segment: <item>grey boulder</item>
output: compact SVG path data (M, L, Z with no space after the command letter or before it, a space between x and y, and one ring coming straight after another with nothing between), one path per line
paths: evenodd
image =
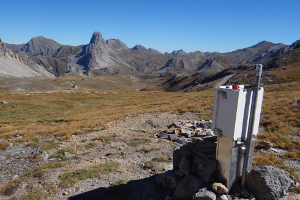
M291 175L287 172L276 167L270 166L255 166L250 172L247 177L247 182L248 190L254 194L257 199L258 200L277 200L287 193L290 187L296 184L296 178Z

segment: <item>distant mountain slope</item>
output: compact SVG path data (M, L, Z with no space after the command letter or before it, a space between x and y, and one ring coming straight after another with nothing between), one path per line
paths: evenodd
M95 31L88 45L84 46L82 52L80 53L76 56L78 65L82 66L80 70L85 71L91 70L96 70L106 68L108 72L110 72L112 66L116 64L115 63L114 59L109 55L110 49L108 44L110 44L110 47L116 48L114 47L120 45L115 45L111 42L106 43L101 34L102 33ZM71 70L73 69L75 68L71 68Z
M201 71L214 70L215 71L224 69L224 67L222 67L219 63L214 60L210 58L211 59L207 59L204 64L202 64L197 70L197 71Z
M16 45L8 44L8 47L11 47L15 52L19 52L26 57L33 61L37 64L42 66L49 72L57 76L64 76L68 69L68 64L71 60L70 56L74 56L82 50L82 46L76 46L62 45L55 41L41 36L38 36L31 39L28 43L22 45Z
M154 49L147 49L141 45L137 45L132 48L128 48L124 43L117 39L110 39L106 41L103 38L100 32L96 31L93 35L88 45L84 46L81 52L75 56L74 62L70 65L70 73L76 73L79 71L88 75L107 74L124 74L133 75L142 74L146 73L153 72L153 68L157 69L157 68L164 63L160 61L162 57L165 57L164 62L166 61L167 57Z
M23 77L51 77L51 74L46 71L43 67L35 65L34 67L30 67L24 63L23 59L19 57L19 55L15 53L13 53L10 49L6 48L5 44L3 43L1 39L0 40L0 76L4 76Z
M167 63L163 67L156 71L158 73L165 73L171 71L193 71L197 68L196 67L190 64L186 59L180 58L172 58L167 61Z
M38 36L33 38L21 48L21 51L34 55L40 55L51 56L55 56L61 46L59 43L53 40L45 38L42 36Z
M262 41L255 45L249 47L226 53L210 52L204 52L197 51L188 53L183 50L175 50L171 53L165 53L163 54L156 50L151 48L148 49L141 45L137 45L132 48L128 48L123 42L118 39L112 39L104 40L100 32L95 31L92 36L89 44L78 46L61 45L56 41L39 36L33 38L23 46L8 44L8 46L16 52L19 51L25 56L56 76L96 76L100 74L116 74L131 75L137 77L146 77L150 74L157 75L158 72L165 75L175 75L183 73L193 74L198 71L212 71L212 73L216 73L224 69L234 68L241 65L250 65L260 63L266 63L275 58L289 51L292 47L280 43L276 44L266 41ZM295 42L294 47L299 43Z
M281 68L279 69L284 69L284 71L294 69L300 69L300 40L297 41L291 45L290 44L289 50L273 59L267 63L266 62L265 69L269 70L276 69ZM297 72L300 74L300 71Z
M4 43L6 47L10 49L11 51L12 49L12 52L16 53L20 51L21 49L25 44L12 44Z

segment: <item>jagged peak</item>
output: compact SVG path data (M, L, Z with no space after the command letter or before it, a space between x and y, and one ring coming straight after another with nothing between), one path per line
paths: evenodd
M115 49L126 49L128 48L123 42L118 39L108 39L106 42L106 43L110 48Z
M260 42L255 45L254 45L250 47L255 48L265 46L269 46L274 45L274 43L264 40Z
M183 55L187 54L184 50L180 49L181 50L175 50L170 54L177 55Z
M42 36L35 36L37 37L32 37L32 39L49 39Z
M162 53L157 50L152 48L149 48L148 51L149 51L156 54L160 54Z
M300 46L300 39L298 40L297 40L289 46L292 48L299 48Z
M105 42L103 38L101 33L97 31L95 31L92 36L91 41L90 39L90 44L95 43L100 43L98 42L104 43Z
M47 38L46 38L42 36L35 36L37 37L33 37L29 42L34 42L49 43L54 43L60 45L59 43L54 40Z
M137 45L133 47L133 50L138 50L143 51L147 50L144 46L140 45Z
M224 69L223 66L222 66L215 60L211 58L209 58L196 70L199 71L214 70L219 70Z

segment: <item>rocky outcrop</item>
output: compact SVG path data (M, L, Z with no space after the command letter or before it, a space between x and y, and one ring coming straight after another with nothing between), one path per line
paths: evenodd
M179 56L182 55L186 55L187 54L184 50L180 49L182 50L174 50L171 54Z
M299 48L300 46L300 40L298 40L296 41L290 45L290 49L292 49Z
M54 56L55 56L58 51L61 47L62 45L55 41L50 39L48 39L42 36L38 36L33 38L21 48L21 51L34 55Z
M228 53L208 52L203 53L198 51L188 53L182 50L176 50L171 53L162 54L157 50L150 48L148 49L141 45L137 45L132 48L128 48L123 42L118 39L110 39L105 41L100 32L95 31L88 45L74 46L62 45L55 41L41 36L34 37L27 43L21 47L21 45L9 45L12 50L22 52L36 63L43 66L46 70L57 76L72 75L87 75L110 74L139 75L144 76L153 73L159 73L164 76L179 74L187 75L188 73L197 71L210 73L221 70L241 65L261 63L265 63L276 57L284 54L299 47L299 41L297 41L290 46L279 43L279 44L263 41L255 45ZM198 79L194 83L184 82L188 86L193 86L198 85ZM207 86L200 86L192 90L201 90ZM194 79L189 80L194 82Z
M13 53L10 49L6 48L5 44L2 42L1 38L0 37L0 58L14 58L18 60L19 59L18 55Z
M106 45L107 44L109 48L116 50L123 49L127 49L128 47L122 42L118 39L110 39L106 41Z
M187 60L180 58L172 58L167 61L167 63L163 67L156 71L156 73L165 73L169 71L194 71L196 69L195 66L191 65Z
M278 56L283 54L289 50L289 47L286 45L280 43L280 44L273 45L269 47L266 51L263 52L253 60L250 62L255 63L264 63L271 60L272 59Z
M204 71L211 70L215 71L224 69L224 67L222 67L219 63L214 60L210 58L211 59L207 59L204 64L200 66L197 70L198 71Z
M10 49L6 48L5 44L3 43L1 39L0 40L0 76L24 77L51 77L52 75L43 68L41 66L37 65L36 64L30 67L25 64L23 59L17 54L12 52Z
M11 51L12 49L12 52L16 53L20 51L21 49L25 44L12 44L4 43L6 47L10 49Z
M106 42L103 38L100 32L96 31L93 35L91 39L89 44L84 47L82 52L76 56L78 60L77 59L77 64L81 66L82 66L80 70L85 71L90 71L102 69L105 69L105 73L112 74L114 73L113 67L116 63L112 57L108 54L113 51L110 49L108 43L113 48L117 48L123 46L121 43L111 41L106 43Z

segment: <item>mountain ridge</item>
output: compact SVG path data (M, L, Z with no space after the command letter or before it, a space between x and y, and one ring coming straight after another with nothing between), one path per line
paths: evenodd
M9 49L6 46L2 41L0 37L0 76L9 77L51 77L53 76L42 67L36 64L34 64L30 65L30 60L24 58L18 54L13 52Z
M276 44L268 41L262 41L252 46L226 53L212 52L205 52L197 51L188 53L183 50L175 50L171 53L165 53L163 54L156 50L151 48L148 49L141 45L136 45L131 48L127 47L120 39L111 39L105 40L99 31L95 31L92 36L89 44L78 46L62 45L55 41L41 36L34 37L21 48L20 45L15 45L9 44L10 47L15 50L19 48L19 53L23 54L29 57L37 63L45 67L46 70L57 76L81 75L88 76L96 76L100 74L120 74L138 76L143 76L150 73L164 73L168 72L168 74L181 73L181 71L194 72L198 70L208 70L217 71L246 64L266 63L275 57L287 52L292 47L280 43ZM210 65L207 61L211 61ZM202 66L206 63L205 67Z

